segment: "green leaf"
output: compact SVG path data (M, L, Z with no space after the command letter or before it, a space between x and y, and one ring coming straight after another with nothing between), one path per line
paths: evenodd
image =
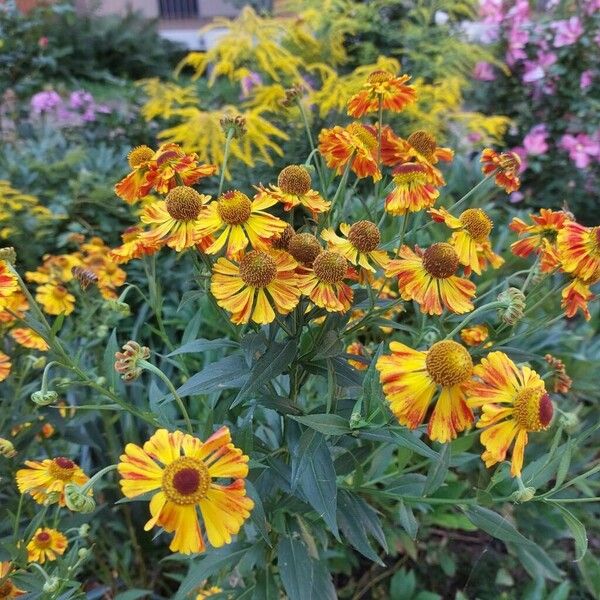
M168 357L177 356L175 355L190 353L201 353L208 350L212 350L224 348L239 348L239 344L236 342L225 338L221 338L213 340L209 340L201 338L186 343L169 354Z
M231 406L233 408L244 400L248 398L273 379L286 371L295 357L297 352L297 340L291 338L285 345L273 343L259 359L254 364L251 369L250 376L240 390L236 398Z
M278 565L280 575L288 600L336 600L337 596L329 574L324 567L324 564L311 558L303 540L287 537L282 537L277 547Z
M399 514L399 522L402 527L411 538L411 539L415 540L417 535L418 529L418 523L415 517L411 507L406 505L403 500L400 500L398 508Z
M173 600L182 600L187 599L187 595L194 591L209 577L221 569L227 567L231 568L243 558L250 546L242 546L236 542L225 547L214 550L199 559L190 561L188 573L182 582Z
M181 397L200 394L207 394L224 389L241 387L247 379L249 374L249 370L245 360L240 354L235 354L224 358L207 366L201 371L191 376L177 391Z
M250 514L250 518L267 544L271 546L270 540L267 527L267 522L261 498L253 484L246 478L246 487L247 495L254 501L254 507Z
M541 577L555 581L561 581L563 578L563 573L555 564L545 551L540 547L532 543L528 545L506 544L518 557L522 565L532 578L537 579Z
M568 440L570 441L566 444L566 448L561 454L561 456L557 471L555 482L553 490L559 489L563 484L568 473L571 462L572 454L572 440Z
M405 568L402 568L396 572L390 580L390 600L412 600L416 588L416 579L413 571L409 571L407 572Z
M115 361L115 353L119 351L119 348L116 335L116 329L113 329L104 352L103 361L103 371L109 387L116 391L121 384L120 379L114 367Z
M302 363L308 372L326 378L329 376L327 364L331 364L336 375L337 383L340 387L359 387L362 383L362 374L347 363L346 359L338 357L328 358L326 364L313 362Z
M367 417L369 417L374 409L384 402L383 390L379 381L379 373L376 368L376 364L383 351L383 343L380 343L372 358L369 366L365 373L362 386L363 390L361 398Z
M339 415L323 413L325 414L314 414L303 416L289 416L294 420L303 424L310 428L315 430L325 435L342 435L350 433L352 431L348 424L348 421Z
M569 595L571 588L571 583L568 581L564 581L554 589L546 598L546 600L569 600Z
M431 494L441 487L444 482L448 472L451 456L451 448L450 444L444 444L441 451L440 450L439 460L432 462L431 466L428 472L427 478L423 492L423 495L426 496Z
M340 339L338 331L330 330L325 333L313 358L313 360L319 360L334 357L340 355L344 350L344 342Z
M334 535L339 539L339 535L336 518L337 502L337 487L335 470L329 449L323 435L312 429L306 429L302 435L296 447L292 448L292 467L291 486L292 492L298 487L309 503L323 519Z
M565 522L569 528L575 541L575 548L576 552L575 561L577 562L583 559L588 549L588 540L585 526L567 509L558 502L554 502L553 504L558 507Z
M578 566L582 575L585 585L593 598L600 598L600 562L592 553L588 551L582 560L578 562Z
M114 597L114 600L138 600L142 598L150 597L154 593L150 590L136 589L132 589L118 594Z
M434 451L423 442L411 431L406 429L392 430L382 427L377 429L361 430L359 436L360 438L391 443L411 450L421 456L437 460L439 459L439 454Z
M203 317L202 311L197 311L189 322L187 323L181 339L184 345L193 340L198 334Z
M368 534L373 535L387 552L387 547L379 519L375 510L359 497L348 490L340 490L338 497L338 510L337 515L339 526L349 543L367 558L381 565L385 566L369 542Z
M497 513L489 509L478 506L470 506L465 509L465 513L471 522L480 529L492 536L505 542L528 545L533 545L535 544L526 538L509 522L503 517Z

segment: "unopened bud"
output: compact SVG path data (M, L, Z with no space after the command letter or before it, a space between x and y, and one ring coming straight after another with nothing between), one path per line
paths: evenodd
M108 300L106 303L108 309L114 312L123 317L130 316L131 312L130 306L126 303L118 300Z
M96 509L96 504L92 496L82 492L82 487L69 483L64 486L65 503L67 507L70 510L74 512L85 513L89 513Z
M59 397L57 392L50 390L44 391L40 390L31 394L31 400L39 406L46 406L52 404L57 401Z
M0 259L5 261L12 265L14 265L16 261L16 253L14 247L5 247L0 249Z
M89 557L91 552L90 549L86 548L80 548L77 553L80 560L84 560L88 558Z
M45 357L43 356L37 357L33 357L32 355L32 363L31 361L32 368L37 369L43 369L46 365L47 361Z
M44 501L44 505L48 506L51 505L58 503L61 497L61 493L56 491L52 491L52 492L47 493L45 498Z
M96 337L100 339L102 339L106 337L108 333L108 326L103 324L103 325L98 326L96 330Z
M522 503L527 502L531 500L535 497L536 489L532 487L525 487L516 491L511 495L511 499L516 503Z
M564 429L568 434L572 434L576 432L579 428L580 422L579 418L576 414L572 412L568 412L561 415L559 423Z
M516 288L511 287L499 294L497 299L504 304L498 311L499 318L507 325L514 325L523 318L526 304L525 294Z
M12 442L3 438L0 438L0 455L6 458L11 458L16 455L16 451Z
M90 529L90 525L86 523L85 523L79 527L78 532L79 537L83 538L87 538L89 534Z
M60 586L60 582L59 578L55 576L50 576L45 582L42 589L46 593L52 593L57 592Z

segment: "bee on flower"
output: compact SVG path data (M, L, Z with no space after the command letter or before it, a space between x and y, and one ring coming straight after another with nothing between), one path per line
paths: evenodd
M439 191L436 186L441 185L442 183L431 166L414 162L408 162L396 166L392 172L392 177L395 188L385 197L385 211L394 216L402 216L408 213L417 212L434 205L439 195Z
M389 262L389 257L386 251L378 249L381 239L379 228L369 220L361 220L351 226L345 223L340 224L340 229L344 237L337 235L333 229L325 229L320 235L328 244L330 249L343 255L352 265L360 267L360 280L365 281L380 268L385 269Z
M169 432L164 429L157 430L142 447L131 443L126 446L118 467L121 488L125 497L132 498L147 494L153 495L148 505L151 517L144 528L147 532L157 525L174 536L170 545L171 551L186 554L205 552L204 534L198 519L198 508L201 512L206 536L213 547L219 547L230 543L248 517L254 505L251 499L246 496L244 480L248 473L248 457L233 445L228 428L222 427L204 441L179 431ZM225 484L222 479L232 479L231 483Z
M467 403L467 394L473 371L473 362L466 348L457 342L447 340L437 342L430 347L428 351L418 351L398 342L390 342L390 354L381 356L376 363L385 396L393 413L401 425L414 429L423 423L434 397L439 392L428 422L428 435L431 440L446 443L456 438L458 433L470 427L474 419L473 414Z
M456 250L460 263L467 268L466 273L472 271L479 275L489 262L495 270L504 264L504 259L493 252L489 236L493 227L493 222L484 210L477 208L466 209L459 217L455 217L443 208L438 209L430 209L429 212L435 221L445 223L449 228L454 230L450 242Z
M415 102L417 96L415 87L406 83L411 79L408 75L396 76L384 70L376 70L369 75L361 91L351 97L348 103L348 114L354 118L359 118L368 113L377 112L380 108L394 112L400 112L409 105Z
M57 529L45 528L38 528L27 545L28 557L28 561L43 564L47 561L53 561L63 554L67 548L68 544L67 538Z
M482 170L483 174L487 176L494 175L495 183L506 191L507 194L518 190L520 186L519 174L521 163L520 157L514 152L507 152L499 153L491 149L484 149L481 156Z
M328 167L334 170L339 176L349 163L353 173L359 178L372 177L374 181L379 181L382 176L377 161L377 151L378 145L376 131L373 127L364 125L359 122L353 122L345 127L335 126L330 129L323 129L319 136L319 151L324 158Z
M504 460L510 448L514 444L512 451L511 472L512 476L520 476L523 468L524 454L529 434L546 430L552 421L553 413L553 404L545 388L544 382L535 371L526 366L519 368L504 352L491 352L474 369L475 380L471 384L468 401L470 408L481 407L482 413L476 426L485 430L481 433L481 442L485 449L481 457L488 468Z
M299 285L301 292L306 296L317 306L331 312L345 312L350 309L353 298L353 291L343 280L349 276L349 265L347 259L339 253L327 250L320 253L314 260L312 269L306 269L300 276Z
M41 461L25 461L26 468L17 471L16 476L17 485L21 494L29 493L37 503L43 504L47 501L53 501L56 496L60 507L65 506L65 484L72 483L78 485L84 485L89 478L75 462L65 457L59 457L51 459L45 459Z
M398 286L401 296L405 300L415 300L420 306L421 312L432 315L441 315L444 309L457 314L463 314L473 310L472 300L475 295L476 287L470 280L456 275L459 265L459 258L453 246L447 243L435 243L423 251L417 248L413 251L406 245L401 247L397 258L390 261L386 270L386 276L391 277L395 275L398 279Z
M303 165L288 165L279 173L277 185L271 185L267 188L260 186L256 188L258 192L257 199L264 195L273 198L282 204L285 211L288 212L298 206L302 206L309 211L313 219L317 218L319 214L326 212L330 209L331 203L327 201L316 191L312 189L312 178L310 173Z
M253 250L245 254L241 255L238 262L234 262L224 257L219 258L214 265L211 281L211 292L220 306L231 313L231 321L236 324L244 324L250 321L260 324L268 324L275 320L277 314L286 315L297 306L300 296L299 282L296 272L298 264L288 252L273 250L268 252Z
M216 240L205 249L207 254L217 254L225 245L227 258L234 258L246 249L249 243L255 250L263 250L268 248L268 240L274 236L283 232L288 227L285 222L264 210L276 204L277 200L271 196L259 194L252 200L245 194L237 190L232 190L221 195L219 199L211 202L202 218L201 234L205 236L216 234Z

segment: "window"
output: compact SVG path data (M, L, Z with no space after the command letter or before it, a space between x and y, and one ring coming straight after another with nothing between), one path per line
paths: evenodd
M159 0L159 10L160 18L165 19L182 19L197 18L199 15L197 0Z

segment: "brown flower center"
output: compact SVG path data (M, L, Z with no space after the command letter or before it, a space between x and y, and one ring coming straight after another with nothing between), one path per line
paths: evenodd
M51 540L51 536L48 532L44 531L43 531L39 533L38 533L35 538L36 545L39 547L48 547L50 544Z
M484 242L489 236L493 227L493 222L483 210L478 208L473 209L468 209L461 214L459 219L471 237L477 242Z
M59 457L51 461L49 468L49 471L53 478L65 481L70 481L76 467L75 463L69 459L64 457Z
M433 243L425 252L423 256L423 265L426 271L435 278L445 279L450 277L455 274L459 264L459 259L457 254L454 249L449 243Z
M367 80L369 84L374 84L383 83L389 81L393 78L393 75L386 71L378 70L373 72L368 76Z
M429 374L436 384L447 387L451 387L458 384L466 382L471 376L473 371L473 365L471 357L465 347L451 340L445 340L433 344L427 353L426 360L426 368Z
M274 280L277 274L277 266L275 260L266 253L258 251L250 251L241 259L239 267L240 275L242 279L248 286L257 287L265 287Z
M8 599L13 597L16 589L14 585L10 579L6 579L3 583L0 584L0 600Z
M553 417L553 405L549 395L543 389L526 387L519 391L514 400L514 419L521 427L528 431L539 431L547 429Z
M405 163L398 166L393 170L393 176L394 182L398 185L409 185L413 184L422 185L427 183L429 177L425 166L417 163Z
M352 225L348 233L348 239L353 246L361 252L367 253L376 249L380 242L380 232L377 226L373 223L367 220L362 220Z
M192 221L197 219L202 209L203 204L201 195L197 191L190 187L186 186L177 186L168 192L166 199L166 210L172 218L178 221Z
M289 165L282 170L278 177L278 186L284 193L302 196L306 194L311 188L312 181L311 176L307 169L303 166L297 165Z
M429 161L434 158L435 152L437 148L437 143L435 137L427 131L419 130L412 133L407 140L412 147Z
M360 141L368 150L374 150L377 146L377 139L365 126L358 122L354 122L347 126L348 132L354 137Z
M129 166L133 169L141 164L150 160L154 154L154 151L149 147L145 145L141 145L132 149L127 156Z
M221 220L230 225L238 225L247 221L251 214L252 203L248 196L237 190L233 190L222 194L218 201L218 212Z
M600 226L599 226L592 228L592 238L594 241L594 249L596 253L600 255Z
M339 254L331 251L324 251L315 258L313 265L314 272L319 279L324 282L330 284L335 284L341 282L346 275L348 267L347 260Z
M302 233L293 235L288 245L288 252L298 261L305 264L312 264L315 259L322 251L322 247L318 240L313 234L307 233Z
M291 225L287 225L286 229L280 234L276 235L271 239L273 247L280 250L288 250L289 244L295 233L294 229Z
M170 501L178 505L188 505L197 504L201 499L205 498L210 485L211 479L208 469L204 462L198 459L190 457L180 457L165 467L162 478L162 490Z

